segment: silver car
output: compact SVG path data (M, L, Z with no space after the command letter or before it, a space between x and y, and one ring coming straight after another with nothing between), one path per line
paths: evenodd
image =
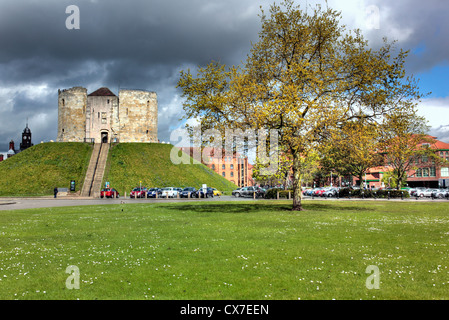
M439 190L437 189L427 189L423 190L418 190L415 194L416 197L430 197L432 196L432 192L435 192Z
M433 198L437 198L442 199L448 196L449 192L447 189L437 189L433 191L431 195Z

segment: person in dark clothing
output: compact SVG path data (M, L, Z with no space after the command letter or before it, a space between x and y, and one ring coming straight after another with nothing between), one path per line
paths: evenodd
M54 198L57 198L58 190L58 189L56 186L54 189Z

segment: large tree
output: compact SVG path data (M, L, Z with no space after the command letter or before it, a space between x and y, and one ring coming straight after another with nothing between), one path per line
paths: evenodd
M385 42L379 50L371 49L359 30L349 31L340 23L340 13L330 8L316 7L305 12L291 0L287 0L280 5L272 4L268 16L262 9L259 41L254 44L244 66L228 68L214 61L205 68L200 68L194 77L189 70L182 72L177 86L183 90L185 118L200 117L203 130L213 128L223 132L227 129L262 130L276 132L278 151L291 155L293 178L293 210L303 210L301 199L301 185L304 161L325 143L331 129L342 126L349 121L360 118L375 122L393 110L404 108L421 97L413 79L405 78L404 63L407 53L400 50L395 56L393 44ZM258 137L259 145L263 139Z
M382 151L385 157L386 164L393 168L389 176L394 179L394 184L398 190L403 186L404 181L407 181L407 174L410 170L417 169L416 160L426 158L438 165L448 162L438 156L434 147L436 140L432 137L427 135L428 127L425 119L417 114L416 110L411 109L408 113L400 112L394 112L386 116L382 125Z
M337 128L330 133L330 138L326 140L326 145L322 147L322 157L321 164L328 172L332 171L341 176L353 176L358 177L361 188L364 175L369 169L378 166L383 165L384 161L380 151L381 146L380 131L380 127L375 123L369 123L363 118L349 121L343 124L341 128Z

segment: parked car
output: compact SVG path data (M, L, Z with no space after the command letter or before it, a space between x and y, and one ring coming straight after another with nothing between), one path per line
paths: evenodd
M190 193L190 198L197 197L196 191L197 193L197 189L193 187L185 187L180 194L180 197L183 198L188 198Z
M443 198L447 197L449 192L447 189L436 189L432 191L431 197L436 198L442 199Z
M339 191L339 189L334 187L330 188L329 188L323 192L322 196L325 197L336 197L336 196Z
M237 196L237 193L239 193L241 189L242 188L238 188L232 191L232 196Z
M242 187L244 188L240 188L237 190L235 190L235 197L242 197L246 196L243 194L247 192L247 187Z
M146 192L147 192L147 188L145 187L136 187L131 191L130 196L132 198L145 198Z
M312 189L310 188L304 188L302 191L302 193L304 196L308 194L307 193Z
M150 188L147 193L147 197L149 198L153 198L160 197L162 193L162 189L158 188Z
M315 188L313 192L313 196L319 196L324 192L324 188L320 187L319 188Z
M211 188L213 189L213 192L214 196L221 196L222 194L220 191L215 188Z
M256 191L255 187L244 187L240 189L239 192L236 193L236 197L253 197Z
M100 195L101 198L119 198L119 194L118 191L112 188L104 188L106 189L102 189Z
M253 193L254 194L255 192L256 198L264 198L266 198L265 197L267 190L261 187L246 187L248 188L247 192L245 196L252 197L254 197Z
M205 198L214 197L214 193L212 188L211 187L207 187L205 191L203 188L198 189L196 193L197 198Z
M426 190L426 188L422 187L416 187L418 188L413 188L409 190L410 196L417 196L415 194L417 193L415 192L422 191Z
M316 188L312 188L307 190L305 195L308 196L312 196Z
M177 188L171 187L165 187L167 188L163 188L161 193L161 197L169 198L173 198L177 197L178 192Z
M415 194L416 197L431 197L433 191L434 192L439 191L436 189L426 189L424 190L418 190Z

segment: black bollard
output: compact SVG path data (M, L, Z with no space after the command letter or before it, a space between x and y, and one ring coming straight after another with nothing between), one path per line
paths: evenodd
M390 200L390 191L388 191L388 200Z
M404 196L402 191L401 194L401 200L404 200Z

